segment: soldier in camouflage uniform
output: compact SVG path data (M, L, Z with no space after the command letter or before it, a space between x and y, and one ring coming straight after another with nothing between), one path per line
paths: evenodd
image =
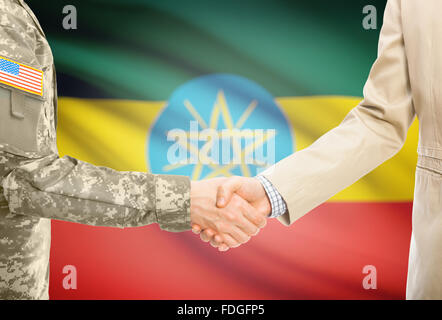
M56 121L57 103L56 80L51 50L37 19L23 0L0 0L0 56L43 71L42 96L18 89L0 82L0 299L48 299L48 286L51 218L98 226L131 227L158 223L162 229L176 232L190 229L190 183L188 177L156 175L137 172L119 172L108 168L95 166L67 156L62 158L58 156L56 141Z

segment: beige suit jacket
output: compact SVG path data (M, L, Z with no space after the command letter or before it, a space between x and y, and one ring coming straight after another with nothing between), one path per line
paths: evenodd
M364 88L364 100L351 111L340 125L317 140L313 145L282 160L264 174L280 192L288 205L288 212L279 218L283 224L288 225L360 178L397 153L403 145L408 130L416 114L419 120L420 130L412 224L413 228L410 249L407 285L407 299L442 299L442 19L438 16L442 9L442 0L389 0L385 10L384 21L379 40L378 57L373 66Z

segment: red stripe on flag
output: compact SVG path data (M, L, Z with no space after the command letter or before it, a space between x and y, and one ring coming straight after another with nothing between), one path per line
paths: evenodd
M20 72L20 77L26 78L27 79L32 80L38 83L41 82L42 77L41 76L37 77L38 76L33 76Z
M37 76L41 76L41 71L34 70L26 66L22 65L20 65L20 69L18 69L22 72L29 73L27 74L33 75L39 77Z
M27 80L30 82L37 84L40 84L41 86L41 77L39 78L31 78L27 76L20 74L20 78Z
M175 234L162 231L155 224L142 228L126 229L98 228L63 222L53 221L51 260L50 295L52 299L404 299L411 228L412 203L327 203L316 209L287 228L275 220L269 221L268 226L247 244L226 253L219 253L190 232ZM76 266L80 280L77 290L66 290L62 288L63 266L69 264ZM378 290L365 290L362 286L363 275L362 270L365 265L375 265L378 275Z
M39 79L41 79L41 73L31 72L29 72L29 69L25 69L24 67L20 67L20 73L22 73L32 78Z

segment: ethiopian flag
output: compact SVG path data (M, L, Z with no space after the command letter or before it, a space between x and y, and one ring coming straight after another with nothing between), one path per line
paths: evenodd
M233 1L209 1L205 0L171 1L118 0L60 1L50 6L43 0L35 0L30 4L40 21L53 51L59 86L58 143L59 151L91 163L126 171L145 171L162 174L183 174L195 179L234 175L255 175L266 164L262 160L277 161L294 152L307 147L323 134L339 124L350 110L361 101L363 86L376 55L378 38L385 1ZM413 123L404 148L393 158L287 228L274 220L246 245L225 253L219 253L190 232L175 234L162 231L155 225L125 230L86 226L53 220L50 285L50 298L58 299L403 299L405 295L418 130L418 123ZM238 130L242 132L262 132L261 143L251 148L239 143L235 149L243 156L264 150L262 158L246 163L230 163L170 162L172 141L167 136L176 129L189 139L192 125L200 131ZM62 285L64 265L74 265L78 270L76 290L65 290ZM63 29L61 9L68 4L76 6L77 29ZM362 23L366 4L374 5L377 10L377 30L364 30ZM188 157L195 156L202 146L185 143L176 147ZM364 288L367 266L376 272L376 288Z

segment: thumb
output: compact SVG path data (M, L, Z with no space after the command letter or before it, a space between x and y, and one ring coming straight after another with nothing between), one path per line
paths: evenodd
M242 184L240 178L241 177L233 177L231 178L230 178L224 183L219 186L217 190L217 205L220 209L221 208L225 207L229 202L234 193L241 188Z

